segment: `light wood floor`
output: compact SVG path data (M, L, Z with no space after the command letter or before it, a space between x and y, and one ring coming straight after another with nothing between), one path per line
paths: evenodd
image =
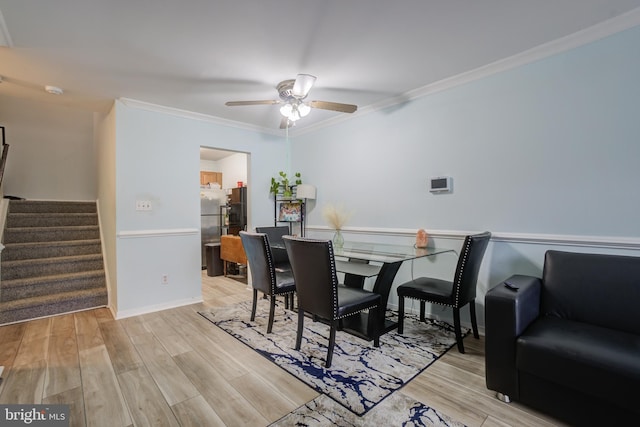
M203 272L203 303L115 321L107 309L98 309L0 327L0 365L5 365L4 380L0 387L0 403L63 403L71 405L71 426L265 426L319 395L315 391L210 323L196 313L203 308L231 304L250 299L251 293L244 284L228 278L210 278ZM469 426L538 426L559 425L554 420L515 404L502 404L484 385L484 342L468 336L465 341L466 354L459 354L454 348L399 391L432 407Z

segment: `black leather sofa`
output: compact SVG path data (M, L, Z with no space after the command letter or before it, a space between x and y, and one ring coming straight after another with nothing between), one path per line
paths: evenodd
M549 414L572 425L640 425L640 257L548 251L545 256L542 278L520 275L515 275L491 289L485 296L486 381L487 388L498 392L498 397L505 401L517 401ZM507 288L505 282L509 283L518 290Z

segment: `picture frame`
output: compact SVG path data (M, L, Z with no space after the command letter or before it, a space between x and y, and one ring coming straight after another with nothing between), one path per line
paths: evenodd
M278 221L283 222L301 222L302 218L302 203L298 201L288 201L280 203L278 213Z

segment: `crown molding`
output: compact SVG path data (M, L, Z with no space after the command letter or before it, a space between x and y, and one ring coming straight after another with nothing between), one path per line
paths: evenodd
M281 131L226 119L202 113L198 113L127 98L120 99L125 105L141 109L169 114L181 117L210 122L221 125L278 136L285 138L292 138L343 122L367 114L379 111L436 93L488 77L492 75L524 65L577 48L634 27L640 25L640 7L628 12L566 36L514 55L477 68L406 92L359 109L352 114L343 114L302 128L288 129L288 136ZM6 39L9 35L0 12L0 30L4 29ZM0 45L2 41L2 31L0 31Z
M118 101L129 107L154 112L162 113L185 118L208 122L224 126L279 136L283 135L275 130L222 118L206 114L151 103L130 98L119 98Z
M4 18L1 9L0 12L0 46L9 47L9 48L13 47L13 43L9 32Z
M531 63L577 48L631 28L640 25L640 7L627 13L600 23L593 26L511 56L472 70L408 92L400 96L395 100L404 102L448 89ZM384 103L376 108L386 108L394 104L386 105Z
M345 121L366 114L383 110L400 104L459 86L465 84L555 55L568 51L640 25L640 7L628 12L566 36L511 56L477 68L409 91L399 95L359 109L353 115L341 115L304 128L290 132L290 136L294 137Z

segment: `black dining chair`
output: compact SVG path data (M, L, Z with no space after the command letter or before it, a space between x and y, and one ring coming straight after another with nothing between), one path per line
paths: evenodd
M263 292L265 296L270 299L270 309L267 329L267 333L271 333L273 325L276 301L277 296L284 295L286 303L286 307L293 309L293 298L296 288L291 271L280 271L276 270L266 234L262 233L253 233L241 231L239 233L245 251L251 274L253 291L253 298L251 316L251 321L254 321L257 307L258 291Z
M471 321L474 337L479 338L477 323L475 302L478 273L489 241L491 237L491 233L487 231L479 234L466 236L458 261L453 281L449 281L427 277L420 277L405 283L397 287L399 316L398 323L398 333L403 334L405 297L420 300L420 321L425 322L425 303L428 302L453 307L454 324L457 346L460 353L464 353L460 322L460 309L469 303Z
M329 342L325 364L327 368L331 367L336 335L340 320L365 310L380 310L380 295L366 290L355 288L349 288L339 284L337 276L332 242L328 240L318 240L285 236L284 241L291 265L296 285L298 316L297 336L295 349L300 350L304 325L304 315L308 313L321 320L327 321L330 326ZM378 348L380 332L377 328L374 332L374 346Z
M256 233L264 233L267 235L269 244L272 252L274 264L276 269L287 270L291 270L291 268L283 241L283 236L291 234L290 230L288 226L260 226L262 227L256 227ZM273 247L274 244L280 247Z

